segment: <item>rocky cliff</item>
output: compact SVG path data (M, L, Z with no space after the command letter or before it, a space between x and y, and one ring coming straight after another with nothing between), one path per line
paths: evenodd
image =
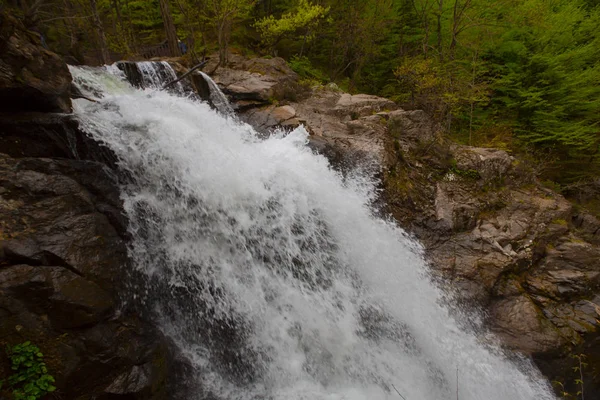
M42 48L35 34L26 31L20 22L8 15L0 14L0 122L0 347L30 341L40 347L51 375L56 379L56 397L67 399L157 399L166 397L167 342L154 328L122 304L120 296L130 271L126 248L126 224L111 164L111 154L78 131L77 125L69 116L71 74L61 58ZM6 355L3 350L0 354L0 381L12 374Z
M326 155L341 169L368 160L378 160L382 182L382 208L424 244L436 280L442 285L457 292L456 302L481 310L489 328L505 346L533 357L542 371L552 381L561 382L570 393L577 393L573 367L578 366L580 356L586 361L584 383L588 398L600 398L600 343L597 338L600 314L600 220L539 183L528 164L500 150L462 146L444 139L439 128L424 112L403 110L387 99L366 95L351 95L340 91L335 85L304 87L282 59L245 59L233 56L228 67L214 70L213 77L235 104L242 119L264 133L274 128L288 129L303 124L311 134L311 145Z

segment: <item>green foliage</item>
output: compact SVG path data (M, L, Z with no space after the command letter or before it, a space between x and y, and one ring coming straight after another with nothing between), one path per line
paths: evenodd
M8 387L12 389L12 394L15 400L36 400L42 398L43 396L56 390L56 387L52 384L56 381L48 372L46 365L43 360L43 355L38 347L28 341L21 344L7 347L7 353L10 359L13 374L7 379ZM5 382L1 381L0 386Z
M564 146L574 151L596 151L600 143L598 128L600 121L600 67L597 49L600 44L600 36L595 29L600 21L600 10L587 11L575 2L556 2L553 6L538 4L541 8L539 25L509 30L498 47L491 49L489 58L499 75L493 84L497 94L496 100L500 106L513 111L519 122L520 127L519 134L533 144Z
M566 399L584 399L584 378L583 371L589 365L585 361L588 357L584 354L571 354L571 358L576 361L576 366L572 367L573 372L577 377L573 381L572 387L573 387L575 391L574 393L568 390L566 385L559 381L554 381L552 382L558 389L561 398Z
M323 83L327 81L325 74L321 71L313 66L310 60L307 57L293 56L289 62L291 69L295 71L301 78L308 79L314 81L318 83Z
M480 175L478 171L472 169L464 170L459 168L455 159L450 160L450 167L448 171L448 173L452 174L461 178L472 180L476 180L480 179Z
M314 5L307 0L300 0L296 10L284 13L281 18L277 19L272 15L267 16L255 22L254 26L259 33L264 44L269 48L273 48L285 37L301 32L305 43L312 41L315 36L315 30L320 20L324 19L330 8L319 5Z

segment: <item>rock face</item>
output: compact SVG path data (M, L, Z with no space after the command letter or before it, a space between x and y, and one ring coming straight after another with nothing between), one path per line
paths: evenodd
M397 105L388 99L363 94L355 95L344 93L334 87L325 87L314 89L299 84L297 76L281 58L265 59L258 58L247 60L239 56L231 56L232 62L225 68L217 68L212 75L215 81L229 97L240 114L240 118L254 127L260 132L267 132L277 128L290 129L302 125L310 131L314 146L321 148L327 147L329 152L339 154L351 153L382 161L385 155L385 123L391 111L398 109ZM215 69L209 65L204 70Z
M40 47L34 34L25 31L17 20L2 14L0 33L0 100L3 113L0 117L0 347L30 341L40 347L51 375L56 379L57 397L68 399L167 399L167 371L169 367L170 351L166 340L158 331L121 304L119 293L123 292L130 265L126 249L126 220L111 167L114 163L114 155L78 130L76 122L64 114L51 114L43 111L65 112L70 110L68 91L71 78L66 65L55 55ZM3 350L0 354L0 381L13 373Z
M596 332L600 326L600 249L593 239L597 233L598 219L575 208L563 197L539 184L528 167L501 150L477 148L446 143L428 134L427 129L417 136L426 139L420 145L406 129L398 131L388 123L393 142L388 147L388 168L384 174L385 198L389 212L423 242L432 267L445 284L456 289L461 301L486 311L489 328L499 337L505 346L532 356L551 381L559 381L575 393L572 355L584 354L591 360L598 360L598 346L594 345ZM600 363L590 361L585 384L589 392L599 393L600 381L596 372Z
M70 112L71 104L69 93L71 81L71 75L66 65L59 56L43 48L39 41L39 36L32 32L27 31L20 22L8 14L0 13L0 107L3 112L18 111Z
M59 160L40 158L14 158L0 154L0 308L1 312L0 341L13 344L31 340L42 349L51 372L55 377L62 396L66 398L81 399L113 393L120 376L135 368L143 368L155 379L131 392L132 398L160 398L164 396L165 372L161 369L166 359L166 348L156 332L131 315L119 315L118 292L129 261L123 238L125 234L118 191L103 165L91 161ZM0 376L9 375L2 362Z
M500 150L456 145L443 140L438 126L422 111L401 110L391 101L374 96L345 94L331 87L303 88L296 94L277 97L274 105L272 87L293 86L294 75L279 67L275 71L247 72L248 62L238 61L222 72L216 71L216 79L242 112L242 118L260 131L304 125L310 133L312 146L343 168L349 154L361 154L378 161L382 168L384 209L424 243L432 268L442 284L458 291L459 301L485 310L489 329L497 334L505 346L532 356L551 381L560 381L568 391L576 393L573 355L586 355L588 364L585 379L586 398L600 399L600 343L597 339L600 320L600 221L590 214L577 210L563 197L539 185L529 167ZM261 65L272 60L253 60L252 64Z

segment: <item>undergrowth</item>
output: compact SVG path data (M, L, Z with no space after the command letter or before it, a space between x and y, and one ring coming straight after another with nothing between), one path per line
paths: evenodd
M7 346L6 351L10 360L12 375L6 380L0 380L0 389L6 384L7 388L12 394L14 400L37 400L57 389L53 384L55 381L52 375L50 375L44 361L44 357L39 348L28 341L14 346Z

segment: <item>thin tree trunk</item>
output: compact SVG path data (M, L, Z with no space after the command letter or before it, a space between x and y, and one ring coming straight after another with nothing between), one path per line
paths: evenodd
M442 24L443 4L443 0L438 0L438 4L439 6L437 16L437 50L439 53L440 62L443 62L442 33Z
M115 13L117 18L116 19L117 25L122 31L124 27L124 26L120 10L120 6L118 2L118 0L111 0Z
M453 9L452 34L450 46L449 51L451 59L454 59L457 42L457 37L461 30L460 26L462 22L466 11L471 5L471 0L465 0L463 5L459 7L459 0L455 0Z
M110 59L105 32L100 19L98 12L96 0L90 0L90 3L92 14L93 23L96 30L101 60L102 64L110 64Z
M188 51L191 55L195 62L197 60L197 56L195 52L195 30L193 25L190 20L188 11L183 5L180 0L176 0L177 5L181 12L184 17L186 27L189 33L188 37L186 38L188 49Z
M218 35L219 57L219 65L221 66L225 66L226 64L226 56L227 52L226 45L224 37L225 24L223 20L219 25L218 30Z
M180 49L178 44L178 40L176 30L171 14L170 9L169 0L160 0L160 6L165 32L166 33L169 50L171 56L177 56L181 55Z
M301 49L299 55L299 57L302 57L304 53L305 46L307 42L307 39L309 31L308 28L304 35L302 44Z
M132 32L133 27L133 23L131 17L131 12L130 7L129 0L124 0L125 4L125 8L127 19L127 25L128 29L127 29L131 47L133 52L136 53L140 52L139 51L139 47L138 42L136 37Z

